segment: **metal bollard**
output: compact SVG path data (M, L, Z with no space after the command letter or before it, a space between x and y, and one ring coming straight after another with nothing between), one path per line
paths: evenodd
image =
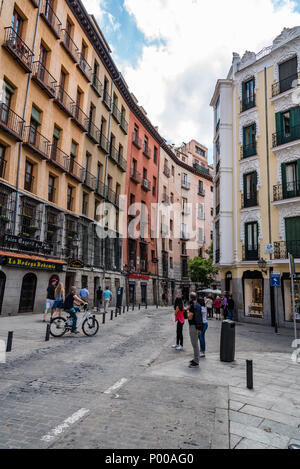
M113 319L113 315L114 315L113 311L111 311L111 322Z
M13 335L13 331L9 331L11 332L8 332L8 336L7 343L6 352L11 352L12 350Z
M105 324L106 318L106 314L104 311L103 315L103 319L102 323Z
M45 339L46 342L50 340L50 324L47 324L46 330L46 334Z
M123 315L122 314L122 307L119 307L119 316Z
M123 314L125 314L125 305L123 308Z
M139 311L141 309L141 305L139 303Z
M135 305L132 306L132 311L134 311L135 307Z
M247 360L247 387L249 390L253 390L253 361L251 360Z
M116 307L115 314L116 319L118 315L118 309Z
M127 305L127 312L129 312L129 305Z
M146 302L146 306L145 307L147 311L148 307L147 303Z

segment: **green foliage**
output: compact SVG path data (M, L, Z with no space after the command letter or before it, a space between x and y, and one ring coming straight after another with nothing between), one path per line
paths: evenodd
M192 282L201 284L208 287L214 282L215 278L218 273L218 269L213 267L213 260L211 257L207 259L203 259L199 257L197 257L192 260L190 260L188 264L189 270L189 275Z

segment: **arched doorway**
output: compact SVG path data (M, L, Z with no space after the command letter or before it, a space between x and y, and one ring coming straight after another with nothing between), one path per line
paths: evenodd
M0 316L2 312L2 307L4 295L6 280L6 275L2 272L0 270Z
M35 297L36 291L37 278L35 274L26 274L23 279L21 291L19 309L19 313L32 312L33 312L34 308Z

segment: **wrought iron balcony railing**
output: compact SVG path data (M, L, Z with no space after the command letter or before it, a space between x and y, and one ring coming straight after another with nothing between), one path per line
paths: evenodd
M126 135L128 134L128 129L129 125L126 119L125 120L125 116L121 113L121 119L120 126L122 130L123 130Z
M55 102L61 109L67 113L69 117L73 117L73 109L75 105L74 101L68 94L61 85L57 85L59 86L56 86L56 91L57 90Z
M59 148L55 145L54 144L50 145L50 160L54 165L59 167L61 169L66 172L68 172L69 168L69 161L70 157L64 152Z
M248 194L242 194L241 197L241 207L242 209L252 207L258 206L259 205L258 192L254 193L256 194L252 194L249 198L247 195Z
M68 164L68 170L69 174L75 178L79 181L82 182L84 181L85 169L85 168L76 161L74 157L69 157Z
M288 182L284 185L277 185L273 186L273 198L274 202L275 202L296 197L300 197L300 181L291 181L293 182Z
M32 79L45 91L46 91L49 96L49 97L54 98L56 94L56 90L57 82L55 78L54 78L46 68L40 61L37 61L33 63L33 68Z
M281 145L286 144L292 141L294 141L300 139L300 125L290 127L290 129L283 131L279 131L273 134L273 148L274 148Z
M94 73L92 79L92 86L95 91L98 95L100 97L102 96L103 92L103 86L96 73Z
M170 168L166 166L164 166L163 173L167 178L170 178L171 172L170 173Z
M107 201L115 205L116 205L117 198L117 194L109 187L107 185L106 190L106 197Z
M0 101L0 127L15 137L18 141L22 141L23 133L23 129L25 121L4 103Z
M108 93L106 89L104 89L103 94L103 102L108 109L111 110L111 97L109 93Z
M103 198L105 198L105 185L102 183L104 182L98 181L98 184L96 181L96 194Z
M52 31L58 40L60 37L60 35L62 23L61 22L55 13L53 9L49 0L44 0L41 9L41 15Z
M38 154L44 158L48 159L50 154L50 146L51 144L49 140L45 137L33 126L27 126L25 127L24 138L24 144L31 148L34 152Z
M91 119L89 119L88 124L88 135L94 143L99 144L100 129L93 123Z
M194 163L193 165L194 169L195 169L200 172L205 174L210 175L210 171L209 169L204 167L204 166L197 164L199 163Z
M182 180L182 188L187 189L185 190L190 190L190 186L191 187L189 182L184 180Z
M142 184L142 188L146 191L148 192L151 191L151 183L147 178L143 177Z
M142 147L142 142L141 138L139 138L137 134L134 131L132 138L132 143L139 149L143 148Z
M272 97L275 97L282 93L300 85L300 72L295 72L295 73L289 77L273 84L272 87Z
M73 119L74 121L83 132L88 132L89 128L89 124L90 120L88 116L84 112L76 103L74 106L73 104L72 111Z
M84 172L83 183L89 188L94 191L96 190L97 180L97 178L91 173L87 170L85 168Z
M256 106L256 99L255 95L249 98L243 98L241 102L241 112L244 112Z
M24 69L28 72L30 72L32 67L33 52L31 50L17 33L12 27L5 27L5 35L4 42L3 46L13 55Z
M149 160L151 157L151 151L149 147L147 146L149 145L144 145L143 153Z
M300 240L290 241L274 242L274 258L278 260L281 259L288 259L288 255L291 254L296 258L299 259L300 257Z
M116 121L120 124L121 120L121 113L116 104L117 103L113 103L112 108L112 114Z
M109 142L107 138L101 133L101 130L99 133L99 145L101 149L102 149L105 154L108 154L109 150Z
M66 29L62 29L62 38L61 43L64 47L69 55L76 64L78 61L78 56L79 50L77 46L71 37Z
M257 154L256 142L254 142L251 144L241 146L241 159L247 158L248 157L253 156Z
M118 157L118 161L117 164L120 169L124 172L126 172L127 168L127 162L125 158L119 153Z
M92 76L93 72L92 68L88 63L82 53L79 52L78 55L78 67L83 74L89 82L92 82Z
M118 163L119 154L118 151L112 143L111 142L110 147L109 156L112 161L116 164Z
M243 261L255 261L260 259L260 246L258 245L251 248L244 245L243 246Z
M130 175L131 179L137 184L140 184L141 182L141 174L137 171L133 169L132 168Z

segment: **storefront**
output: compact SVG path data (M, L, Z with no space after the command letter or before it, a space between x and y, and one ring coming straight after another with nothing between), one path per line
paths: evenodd
M283 282L283 289L284 311L284 321L290 323L294 321L293 311L292 296L291 281L289 273L284 273L282 278ZM294 281L295 296L296 310L296 318L300 323L300 274L296 274L296 277Z
M264 319L264 281L262 273L258 271L245 271L243 277L244 306L245 315L246 317L260 319Z

